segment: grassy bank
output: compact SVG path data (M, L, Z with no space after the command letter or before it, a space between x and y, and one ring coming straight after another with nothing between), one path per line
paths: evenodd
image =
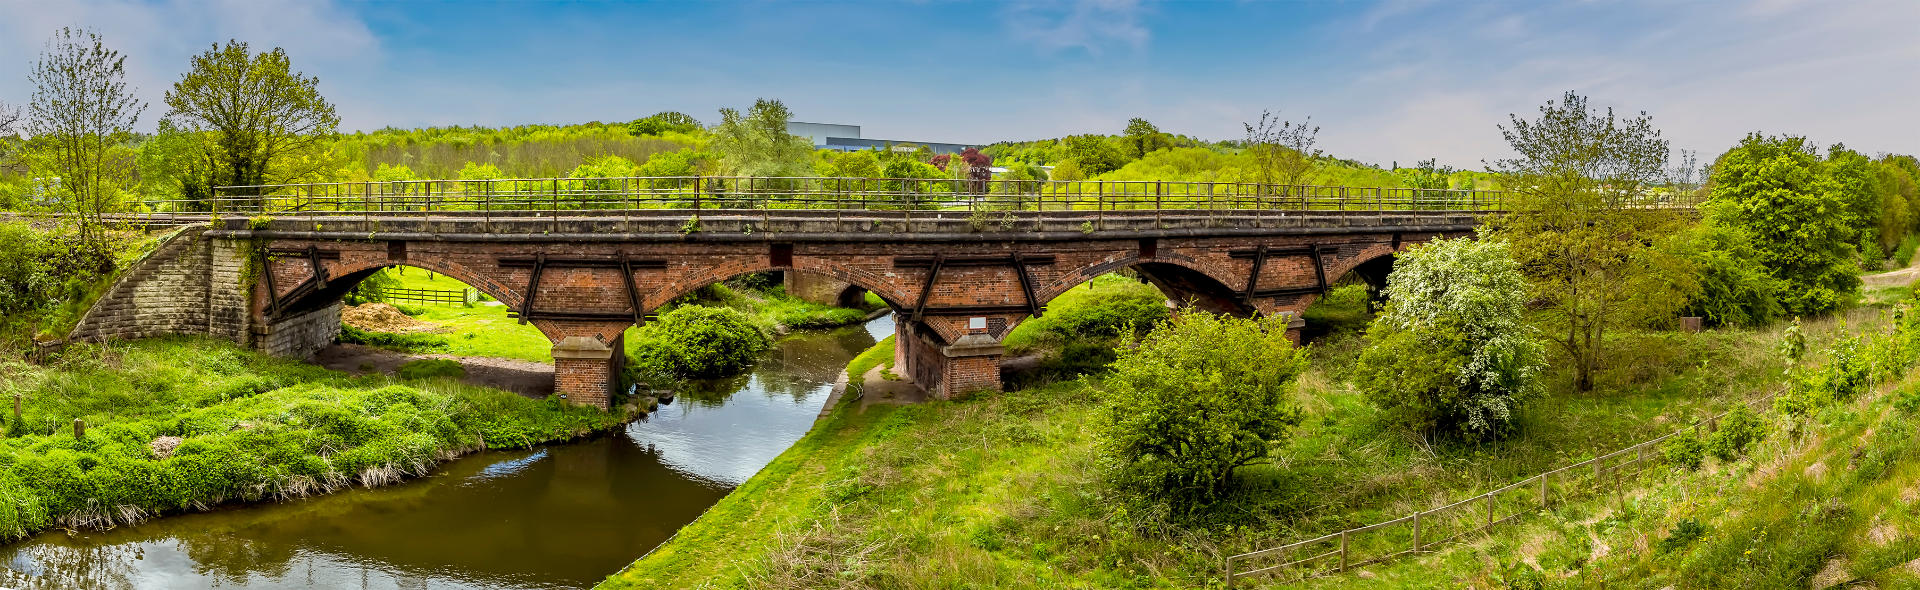
M1208 511L1179 519L1127 512L1103 483L1092 424L1102 397L1101 377L1090 376L960 401L897 407L839 408L815 431L671 541L606 582L605 587L799 588L804 587L1203 587L1219 583L1221 556L1398 517L1416 509L1430 509L1563 465L1657 436L1688 422L1780 388L1785 362L1776 353L1782 327L1759 330L1721 330L1699 334L1645 332L1623 335L1618 356L1594 393L1551 395L1523 409L1517 435L1502 442L1471 444L1427 440L1393 427L1343 378L1359 349L1355 335L1337 332L1312 348L1312 365L1294 395L1306 418L1272 463L1242 469L1232 496ZM1505 546L1489 552L1466 547L1401 568L1394 585L1413 587L1499 586L1501 566L1493 555L1534 555ZM1882 330L1888 323L1885 308L1867 306L1802 327L1816 350L1842 333ZM1378 580L1350 576L1321 584L1378 585ZM1570 391L1568 374L1553 374L1552 391ZM1583 533L1566 536L1568 543L1584 547ZM1636 578L1623 573L1597 585ZM1751 517L1739 526L1763 525Z
M352 378L296 361L267 357L229 344L194 338L165 338L113 344L69 346L47 367L0 360L0 395L20 395L24 414L8 421L6 438L0 441L0 537L13 539L51 526L105 527L172 512L203 509L227 502L281 499L325 492L354 485L374 486L422 474L439 462L479 449L518 447L581 436L619 423L617 415L460 384L450 380L400 381L377 377ZM74 419L87 423L84 439L74 436Z

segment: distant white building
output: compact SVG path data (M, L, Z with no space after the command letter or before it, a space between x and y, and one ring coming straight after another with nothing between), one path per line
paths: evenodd
M788 133L809 138L817 148L851 151L873 148L892 149L914 149L918 146L926 146L936 154L957 154L974 145L917 141L871 139L862 138L860 126L853 125L818 123L791 121L787 124Z

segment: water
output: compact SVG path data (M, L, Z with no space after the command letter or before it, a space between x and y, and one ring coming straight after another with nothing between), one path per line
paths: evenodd
M862 326L785 338L746 377L701 384L703 392L684 394L646 420L594 440L518 451L480 453L446 464L427 477L379 489L355 490L300 501L244 506L162 518L134 527L74 534L54 531L0 549L0 586L12 588L200 588L541 589L590 587L655 547L765 465L805 433L830 392L834 378L851 358L894 330L890 318Z

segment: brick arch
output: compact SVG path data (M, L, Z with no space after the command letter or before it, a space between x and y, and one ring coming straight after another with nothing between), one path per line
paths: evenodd
M871 272L841 264L823 257L797 257L792 266L773 266L764 256L737 258L678 277L672 282L640 297L642 307L650 311L658 308L675 299L707 286L750 273L776 271L795 271L823 275L875 293L885 300L894 303L913 301L913 297L899 289L896 285Z
M1071 289L1110 272L1142 264L1153 263L1165 264L1182 268L1212 280L1229 290L1237 283L1245 283L1245 276L1237 277L1228 269L1210 260L1198 259L1174 252L1162 252L1152 257L1142 257L1135 253L1109 258L1100 262L1068 272L1051 282L1036 289L1035 296L1043 305Z
M425 252L414 252L404 261L395 261L385 256L367 256L360 252L346 252L342 260L326 262L325 267L331 278L330 283L351 279L350 283L323 291L310 292L299 301L283 302L283 306L296 308L315 302L315 298L324 298L323 304L342 298L346 292L377 270L399 266L408 266L430 271L451 277L511 307L519 307L525 299L521 289L514 288L486 273L476 271L466 265ZM535 319L528 322L551 341L558 342L571 333L549 320ZM281 285L282 290L292 289L293 285Z

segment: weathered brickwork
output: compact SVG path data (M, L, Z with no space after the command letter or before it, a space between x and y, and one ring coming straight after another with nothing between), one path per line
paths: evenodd
M351 286L380 268L406 263L456 278L507 304L555 342L556 390L576 402L605 405L619 385L620 335L641 316L701 287L749 272L782 271L797 281L789 289L835 300L852 286L878 294L899 314L897 369L937 397L998 388L999 339L1047 301L1101 274L1131 267L1174 299L1218 312L1299 315L1326 287L1350 272L1380 272L1380 262L1406 246L1469 230L1459 219L1443 218L1424 231L1401 225L1365 225L1344 217L1323 228L1301 223L1291 227L1143 230L1134 219L1129 230L1034 234L888 233L878 224L859 234L700 231L690 235L620 233L610 221L556 219L539 233L490 233L500 221L449 217L411 223L403 232L377 220L362 222L275 220L258 229L233 219L212 230L197 227L140 264L84 323L88 333L122 337L181 332L207 333L287 354L302 354L334 335L320 325L337 322L339 297ZM253 262L263 269L252 286L242 286L250 252L265 253ZM133 317L141 306L155 311L150 319Z

